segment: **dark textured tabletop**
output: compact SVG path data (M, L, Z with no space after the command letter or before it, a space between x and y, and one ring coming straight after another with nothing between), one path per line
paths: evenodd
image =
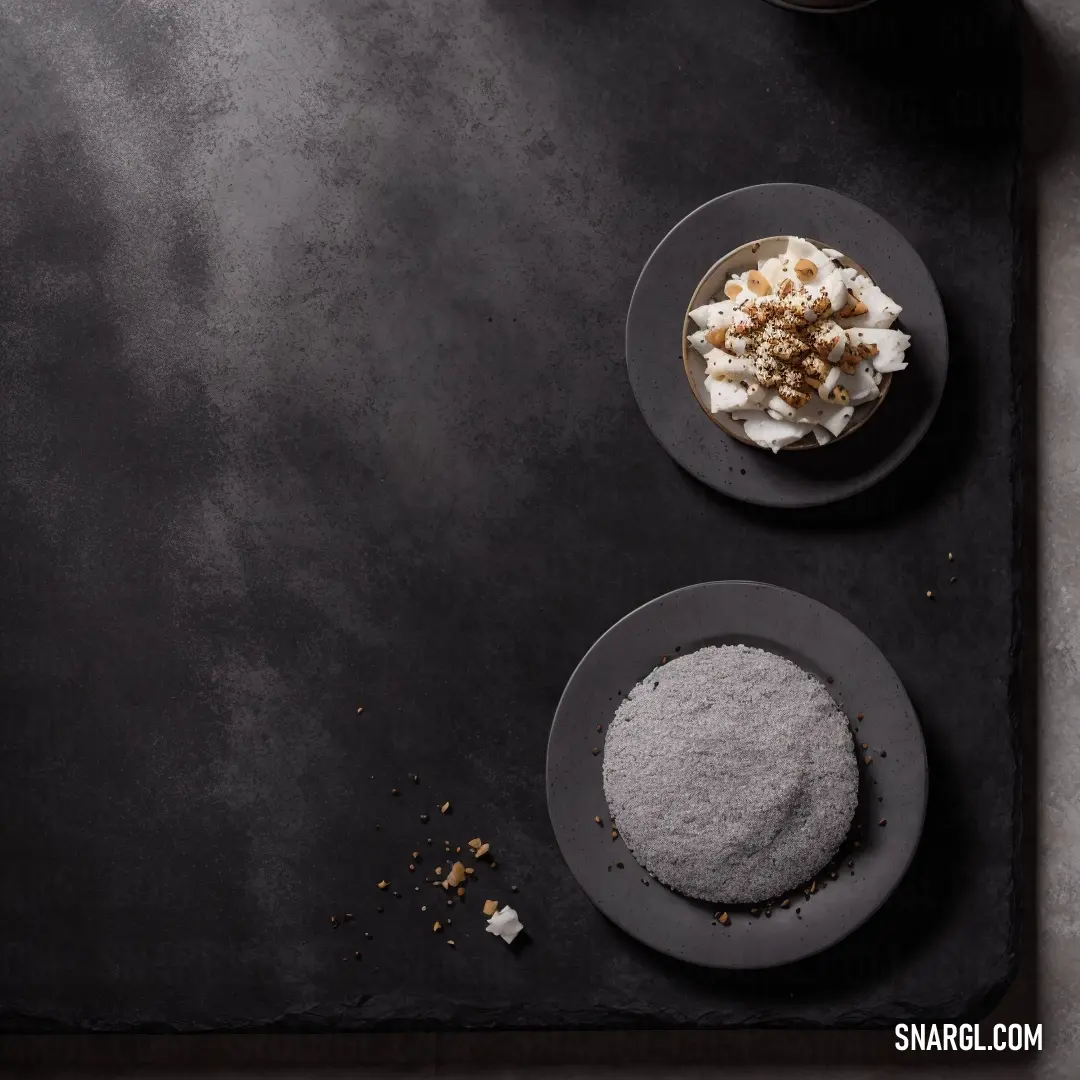
M0 773L0 1009L7 1027L130 1029L849 1024L978 1013L1004 989L1014 960L1016 544L1018 369L1011 355L1018 80L1011 4L885 0L850 18L803 18L754 0L668 5L637 0L410 0L401 3L16 0L0 8L0 411L0 675L3 691ZM602 920L561 864L546 815L542 762L552 711L576 660L617 617L661 592L712 577L768 580L824 600L872 636L902 677L923 721L932 778L926 837L896 897L854 937L815 960L762 974L702 971L649 953ZM762 512L723 499L682 474L651 437L634 404L623 365L623 317L641 265L663 233L699 203L735 187L777 179L822 184L864 200L908 236L935 275L951 322L952 369L943 407L925 444L892 478L854 501L816 512ZM405 865L416 843L482 835L499 855L481 888L514 886L531 941L513 953L487 934L474 898L452 911L456 948L431 932ZM356 919L333 931L328 916L347 911ZM375 889L386 876L402 899Z

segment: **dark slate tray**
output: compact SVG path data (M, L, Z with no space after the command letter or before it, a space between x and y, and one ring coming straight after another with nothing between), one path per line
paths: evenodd
M488 4L310 4L250 28L202 18L59 0L3 25L4 117L3 350L2 672L4 676L0 1004L8 1029L329 1029L887 1024L899 1018L976 1016L1000 995L1014 971L1018 764L1016 747L1018 387L1011 359L1018 61L1011 4L883 1L852 17L804 18L763 3L493 0ZM562 866L546 816L542 763L552 710L577 659L613 620L656 594L713 576L771 581L822 599L868 632L900 673L924 722L932 789L923 847L896 896L858 935L816 959L763 974L702 971L648 952L602 920ZM721 191L769 180L804 181L851 193L906 233L936 276L951 320L952 368L943 408L925 444L893 478L854 501L816 512L763 512L722 499L681 473L651 437L634 404L622 362L623 318L640 266L666 228ZM455 912L456 951L430 933L415 894L384 898L375 881L404 882L407 853L425 834L462 841L478 833L494 843L502 889L514 882L532 943L513 954L482 933L476 900ZM417 821L442 796L454 801L453 820ZM357 919L334 932L327 917L348 909Z

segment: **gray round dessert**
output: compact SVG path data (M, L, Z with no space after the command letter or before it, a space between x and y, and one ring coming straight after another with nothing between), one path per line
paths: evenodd
M618 708L605 736L603 787L613 821L634 857L659 881L688 896L717 903L752 903L768 900L807 882L830 861L848 833L858 800L858 768L849 723L821 682L787 659L760 649L736 645L704 648L660 666L632 690Z

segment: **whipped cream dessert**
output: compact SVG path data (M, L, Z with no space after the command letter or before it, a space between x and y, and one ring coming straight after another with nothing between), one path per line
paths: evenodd
M790 237L784 254L759 261L758 267L730 277L719 298L688 313L698 328L687 340L704 358L707 372L705 383L712 413L726 413L736 422L741 422L747 439L775 452L812 435L820 446L840 436L851 422L857 407L879 398L884 375L905 369L910 336L891 327L903 309L856 269L840 265L841 252L820 248L804 239Z

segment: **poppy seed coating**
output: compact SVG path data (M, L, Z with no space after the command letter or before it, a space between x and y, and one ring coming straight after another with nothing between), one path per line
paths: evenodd
M618 831L639 862L660 881L688 896L719 903L752 903L774 898L812 878L834 855L850 828L858 797L858 771L852 736L845 716L818 680L779 655L744 646L709 646L665 664L632 689L617 710L606 734L603 775L606 799Z

